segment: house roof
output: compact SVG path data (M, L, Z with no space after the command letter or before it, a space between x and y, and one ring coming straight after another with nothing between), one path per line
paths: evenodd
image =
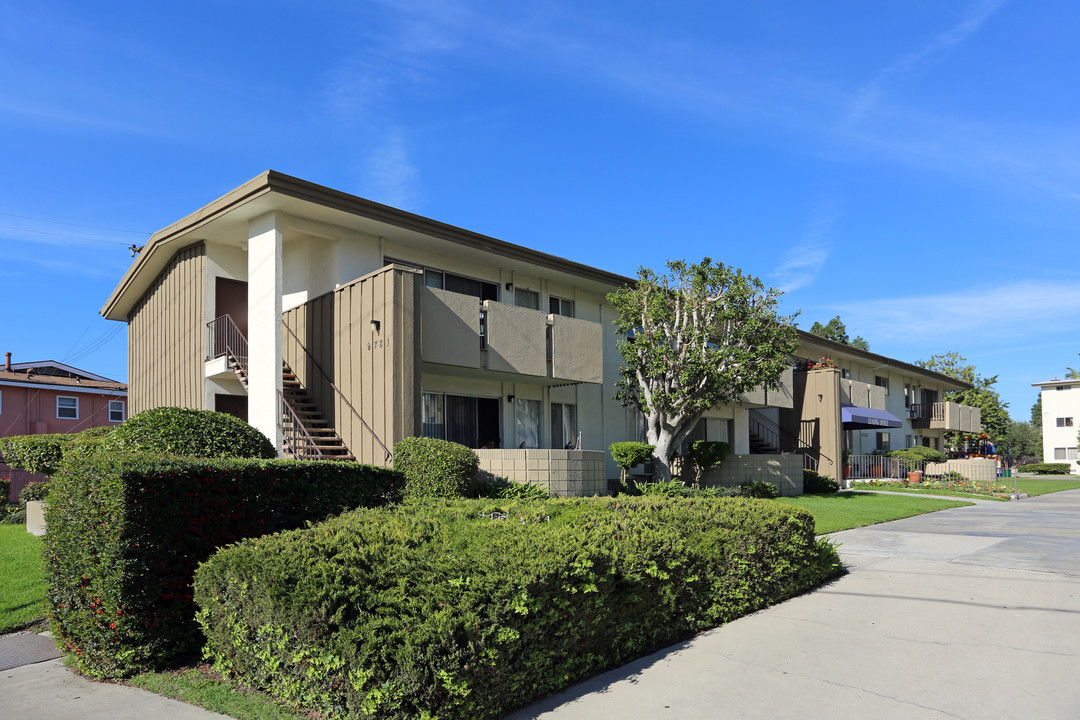
M972 389L972 385L935 371L882 355L863 350L815 335L802 330L798 330L800 341L804 344L814 345L826 351L825 355L834 356L846 356L867 361L882 367L893 368L900 371L934 380L946 390L965 390Z
M0 385L41 388L46 387L66 388L73 391L88 392L98 392L123 395L127 394L127 385L122 383L79 371L68 373L58 368L63 364L46 361L38 364L28 363L13 364L11 372L0 367Z
M1053 380L1032 384L1033 387L1066 386L1076 386L1080 385L1080 379L1065 379L1061 380L1055 379Z
M268 170L179 221L155 233L143 248L100 311L107 319L126 320L130 310L179 249L214 236L225 237L238 244L246 242L248 221L272 211L350 229L360 222L366 231L376 234L394 233L403 237L434 238L530 265L543 267L606 286L617 287L632 283L633 279L447 224L274 171Z

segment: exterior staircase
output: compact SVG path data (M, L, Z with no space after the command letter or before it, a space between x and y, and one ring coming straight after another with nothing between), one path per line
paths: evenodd
M310 459L314 456L326 460L352 461L356 459L336 432L323 417L316 407L309 394L287 364L283 362L283 387L282 396L288 409L283 414L283 427L286 444L286 456ZM293 438L305 438L302 442Z

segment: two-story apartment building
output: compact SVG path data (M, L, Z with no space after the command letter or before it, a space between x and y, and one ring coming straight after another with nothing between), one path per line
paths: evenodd
M607 294L632 279L456 227L269 170L151 237L102 309L104 317L129 323L129 372L131 412L166 404L224 411L241 416L266 434L286 456L350 458L384 464L397 440L418 434L445 438L476 448L486 471L520 480L543 482L562 494L603 492L619 471L605 451L611 442L641 439L642 418L614 400L621 362ZM783 391L748 393L739 406L714 408L697 428L692 438L729 441L737 458L726 464L739 480L766 474L789 493L801 491L802 458L755 457L751 443L751 411L794 410L794 369L785 376Z
M1071 474L1080 474L1080 465L1077 465L1078 451L1078 432L1080 432L1080 379L1054 380L1033 384L1041 390L1042 409L1043 463L1068 463Z
M55 361L43 361L12 363L12 352L5 352L4 363L0 367L0 437L40 434L71 433L99 426L114 426L127 419L126 384ZM0 462L0 477L12 477L8 501L17 501L19 491L29 482L46 478L10 468Z

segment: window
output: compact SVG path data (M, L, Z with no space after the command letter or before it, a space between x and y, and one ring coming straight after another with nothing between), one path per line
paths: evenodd
M575 317L575 301L553 296L549 296L549 311L551 314L560 315L568 317Z
M888 396L889 394L889 377L875 376L875 384L880 387L883 387L885 391L885 395Z
M539 418L540 402L535 400L516 398L515 403L515 448L539 448Z
M78 398L74 397L57 396L57 419L78 419L79 415L78 408Z
M515 288L514 304L518 306L535 310L539 310L540 304L540 297L538 292L519 288Z
M478 280L431 268L424 267L418 264L389 257L384 257L384 265L393 264L398 264L423 270L424 274L424 284L428 287L432 287L473 296L483 300L498 300L498 284Z
M468 397L439 393L423 392L422 397L421 434L426 437L443 439L473 448L497 448L501 446L499 426L499 400L495 398Z
M1054 460L1077 460L1077 447L1056 447L1054 450Z
M1056 419L1056 427L1073 427L1073 417L1061 417Z
M905 447L908 448L914 447L916 443L915 440L916 440L914 435L905 435Z
M841 378L846 379L851 379L851 373L850 369L846 368L841 368Z
M125 421L125 405L123 401L114 400L109 402L109 421L119 423Z
M577 445L578 431L576 405L560 403L551 403L551 448L557 448L574 449Z
M890 433L886 432L876 432L876 449L879 451L886 452L890 450Z
M912 403L912 397L914 393L914 389L912 385L908 383L904 383L904 404L905 408L910 408Z

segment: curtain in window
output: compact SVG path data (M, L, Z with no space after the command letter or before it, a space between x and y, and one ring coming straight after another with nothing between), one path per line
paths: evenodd
M516 447L533 448L539 448L539 425L540 401L517 398L515 402L515 439Z
M576 412L576 406L571 404L551 403L551 448L567 448L568 444L572 448L576 447L578 432Z

